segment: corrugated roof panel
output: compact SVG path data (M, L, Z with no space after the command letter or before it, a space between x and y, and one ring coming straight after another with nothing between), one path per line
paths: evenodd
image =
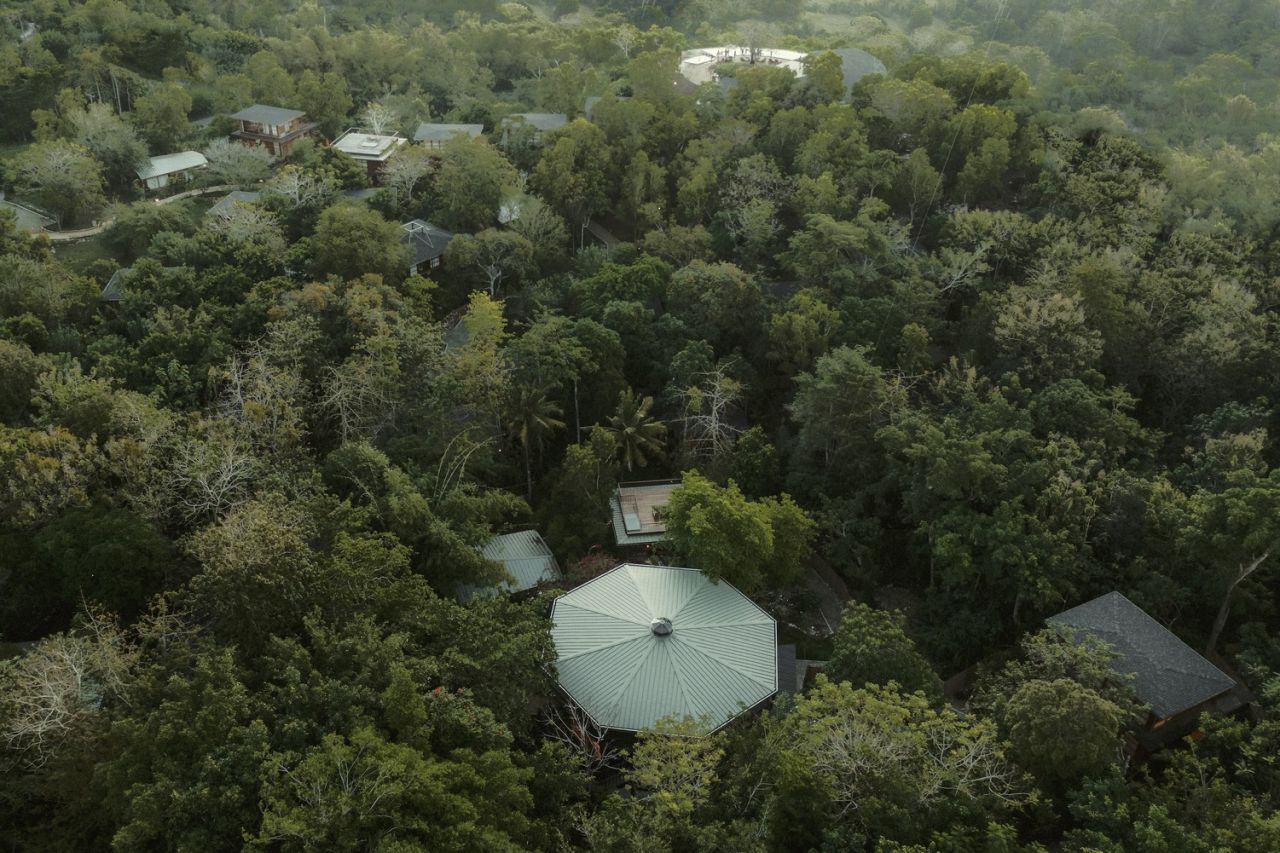
M543 582L558 580L562 576L554 556L537 531L529 530L495 536L480 550L486 559L501 563L511 579L502 581L492 587L482 589L461 583L456 590L456 597L465 604L477 597L489 597L500 592L517 592L531 589Z
M682 625L688 627L751 623L773 624L774 620L752 602L727 584L715 584L708 582L699 592L688 601L677 615ZM724 595L719 591L722 586L727 587L734 595Z
M612 646L616 643L637 637L648 637L650 633L649 624L624 620L616 616L578 607L562 600L556 603L553 613L553 618L557 649L561 660Z
M206 167L209 163L202 153L193 151L185 151L171 154L155 156L150 158L135 171L138 177L143 180L155 178L160 176L193 169Z
M649 606L649 610L657 617L675 617L689 600L707 586L707 578L701 573L694 570L650 566L640 567L628 568L628 573Z
M776 686L776 663L762 658L742 655L739 650L764 643L772 644L775 639L775 625L758 623L707 627L681 627L680 639L712 659L754 681L760 686L772 688Z
M626 688L633 673L644 663L651 651L647 646L647 638L638 636L627 641L599 650L561 661L556 667L561 678L574 684L571 694L581 707L595 710L604 718L610 717L619 697ZM604 719L597 719L602 725L606 724Z
M560 597L554 605L552 635L559 653L558 672L563 689L603 727L631 730L647 728L666 717L706 719L714 729L773 694L776 688L777 652L774 621L728 583L713 584L703 573L688 569L624 564ZM670 634L655 633L650 625L662 616L670 619Z
M762 685L746 675L723 665L722 661L706 654L693 642L685 639L671 645L669 653L676 662L682 686L689 699L689 715L695 718L709 717L715 725L721 720L730 719L744 709L752 706L776 692L772 685Z
M581 609L594 611L647 627L653 618L646 601L629 573L615 570L579 587L561 599ZM608 583L600 583L607 578Z

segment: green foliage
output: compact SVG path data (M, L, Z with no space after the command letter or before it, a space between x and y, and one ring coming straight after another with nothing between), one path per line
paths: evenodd
M935 702L941 699L942 686L938 677L904 631L905 618L898 612L877 610L857 602L846 605L835 635L832 656L825 670L833 681L848 681L855 686L897 684L904 692L921 692Z
M495 224L503 194L516 184L516 172L500 151L484 140L473 140L462 134L445 144L434 179L432 193L437 214L432 217L440 226L456 232L476 232Z
M381 275L387 282L399 282L405 277L408 266L407 248L400 242L401 230L393 223L385 220L375 212L352 205L340 205L325 210L321 215L315 231L315 265L317 274L351 278L371 273Z
M117 257L128 263L145 255L156 235L162 232L170 232L187 235L195 231L189 210L182 203L163 205L140 201L114 211L113 222L103 236L103 241Z
M101 241L76 245L27 236L37 218L17 207L0 212L0 628L22 656L0 666L0 842L11 849L762 850L1277 850L1276 613L1276 229L1280 216L1276 18L1266 3L930 3L876 0L544 4L359 2L329 5L20 4L0 21L0 157L7 196L70 229L115 217ZM666 450L690 472L669 509L670 539L653 557L696 566L756 593L790 633L822 622L803 577L812 548L866 600L911 600L911 639L897 616L852 606L831 639L830 682L702 739L689 721L639 736L618 768L614 740L578 732L609 769L596 779L530 715L554 691L546 601L451 603L456 588L499 579L478 550L496 531L533 520L577 582L612 566L608 503L622 473L665 464ZM1119 768L1122 735L1142 714L1105 648L1038 631L1049 614L1116 588L1244 678L1264 716L1198 720L1202 738ZM341 197L371 184L364 164L325 145L375 102L403 134L423 121L480 124L485 132L393 158L373 199ZM228 219L196 217L211 200L133 206L141 158L186 149L207 151L209 179L264 191ZM255 102L304 110L319 127L280 163L231 139L230 114ZM807 51L803 78L765 62L721 67L721 85L685 86L680 52L719 42ZM398 222L417 216L457 234L433 279L410 276ZM937 678L912 638L945 675L984 661L964 717L937 703ZM888 69L846 81L838 48L865 47ZM530 110L565 111L569 125L544 135L504 117ZM130 266L118 302L99 299L117 264ZM589 222L622 239L584 248Z
M921 842L931 830L974 822L980 827L992 816L1014 814L1029 795L1023 776L1005 757L1005 749L989 721L969 719L948 708L934 710L923 694L903 695L894 687L854 689L849 683L835 684L820 676L817 686L800 698L775 730L774 756L778 764L774 806L789 818L773 825L774 844L841 844L861 835Z
M178 148L184 142L189 130L188 117L193 104L192 98L183 86L176 83L164 83L136 100L131 116L139 133L156 150L169 150Z
M1123 709L1075 681L1063 678L1051 681L1041 680L1028 681L1011 696L1003 712L1003 722L1007 729L1013 755L1020 765L1034 773L1040 781L1048 786L1076 783L1083 778L1099 776L1119 761L1121 749L1117 735L1126 721Z
M753 502L746 499L732 480L723 489L693 470L684 474L681 485L673 492L665 511L667 522L666 541L686 564L700 569L714 579L726 579L748 593L764 587L778 589L789 587L800 579L811 545L814 524L788 495Z
M608 425L604 429L614 438L621 461L628 472L647 465L651 457L661 458L666 429L664 424L651 418L650 411L653 405L653 397L638 398L630 388L620 395L616 414L610 417Z
M102 167L86 147L59 140L34 145L15 158L8 167L12 182L22 195L41 208L50 212L61 226L63 222L78 223L87 219L104 204Z

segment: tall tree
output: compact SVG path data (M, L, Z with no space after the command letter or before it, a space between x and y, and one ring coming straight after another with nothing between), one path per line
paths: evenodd
M548 134L543 142L543 151L530 177L531 187L550 203L572 228L575 241L581 244L586 226L593 215L603 209L607 200L608 186L607 179L609 158L607 140L600 129L582 119L578 119L565 127Z
M101 166L85 147L59 140L34 145L15 158L10 167L14 183L18 190L35 204L51 213L60 227L66 222L73 223L87 218L105 203L103 178Z
M565 427L565 423L558 418L563 412L548 396L544 389L518 385L513 387L513 395L509 405L510 417L509 433L517 440L522 450L526 475L527 499L533 500L533 482L531 460L532 453L536 450L540 456L546 436Z
M505 193L519 183L516 170L501 152L484 140L458 135L444 145L433 183L433 216L441 226L456 232L477 232L496 224L500 203Z
M616 413L610 417L606 429L614 436L622 462L630 473L637 466L642 467L647 464L650 457L658 457L662 452L666 428L664 424L650 416L653 403L653 397L640 397L631 389L626 389L620 396Z

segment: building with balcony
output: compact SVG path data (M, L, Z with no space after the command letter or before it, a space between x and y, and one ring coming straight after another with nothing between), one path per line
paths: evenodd
M317 124L306 121L306 114L302 111L273 106L256 104L229 116L239 123L239 128L232 133L232 137L245 144L263 147L271 156L288 157L296 142L314 130Z

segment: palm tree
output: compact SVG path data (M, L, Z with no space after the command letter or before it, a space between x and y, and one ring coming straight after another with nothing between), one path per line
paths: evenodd
M509 429L511 436L519 442L523 450L527 484L527 498L532 501L531 448L535 448L541 453L544 438L549 434L565 427L565 423L557 417L563 412L556 403L548 398L545 388L521 387L514 390L512 402L512 412L514 417Z
M661 455L666 431L665 425L649 415L654 401L651 396L640 398L630 388L621 393L616 414L610 417L608 430L618 439L619 451L628 471L637 466L645 466L648 455Z

